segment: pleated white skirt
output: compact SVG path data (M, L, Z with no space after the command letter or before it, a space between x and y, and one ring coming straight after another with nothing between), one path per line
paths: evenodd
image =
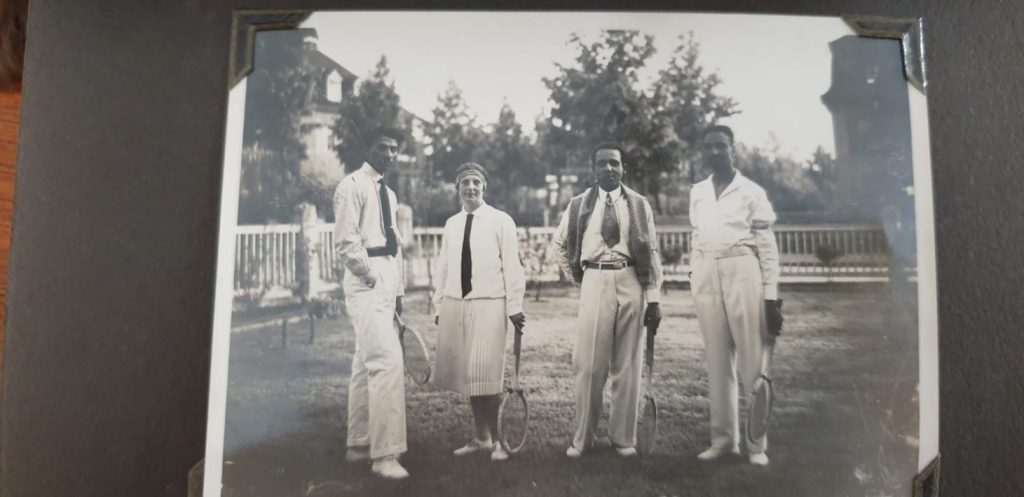
M510 322L506 315L506 298L464 300L445 296L439 312L439 327L433 380L434 384L440 388L471 396L500 394L502 390L507 332Z

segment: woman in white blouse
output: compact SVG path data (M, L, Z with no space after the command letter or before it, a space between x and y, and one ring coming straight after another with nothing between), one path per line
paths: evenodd
M488 179L488 172L477 163L466 163L456 170L456 184L463 209L448 220L444 230L438 273L440 285L434 296L437 312L435 320L439 327L433 382L439 387L469 396L474 419L474 439L454 452L457 457L488 450L492 461L503 461L509 457L497 440L497 417L503 383L506 337L509 324L521 330L525 323L523 300L525 289L525 274L519 258L517 228L509 215L486 204L483 199Z

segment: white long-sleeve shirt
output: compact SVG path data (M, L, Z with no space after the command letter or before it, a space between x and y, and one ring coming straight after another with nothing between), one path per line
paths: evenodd
M506 315L511 316L523 312L523 302L526 286L525 273L519 257L519 245L517 229L513 219L507 214L484 203L472 213L474 217L469 239L472 261L471 284L473 289L464 298L462 294L461 271L462 249L468 212L464 209L447 220L444 230L437 274L439 285L434 297L437 310L445 297L470 299L483 298L506 298Z
M691 224L694 228L691 240L692 249L711 251L728 249L737 246L748 246L757 252L762 272L762 280L766 300L776 300L778 295L779 255L772 227L777 217L763 188L736 171L734 178L718 198L716 199L712 176L694 185L691 191L689 215Z
M385 230L379 191L382 175L365 162L362 167L344 178L337 187L334 196L334 208L336 221L334 235L335 248L347 271L358 277L365 276L370 270L368 248L384 247L386 243ZM386 187L391 209L391 224L396 234L398 249L396 257L399 270L398 296L404 295L404 270L401 235L396 225L398 203L396 195L390 188Z

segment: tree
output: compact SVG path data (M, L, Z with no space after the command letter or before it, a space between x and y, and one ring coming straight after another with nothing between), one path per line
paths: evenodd
M637 141L634 134L643 127L642 94L640 90L637 73L654 53L653 37L634 31L604 31L597 41L587 43L577 34L571 35L570 42L578 52L573 64L566 66L557 64L559 75L542 79L550 92L551 111L544 130L538 130L538 135L544 140L541 146L548 149L543 155L546 159L565 160L551 164L552 169L580 173L589 166L589 148L601 141L616 140L629 150L635 147ZM637 172L631 168L628 173Z
M722 82L718 75L706 71L699 61L700 46L691 32L679 37L679 44L675 49L666 69L660 71L656 87L664 98L664 104L661 111L670 117L675 134L679 140L681 162L687 165L687 175L691 184L696 182L700 172L698 158L700 150L700 135L705 128L719 120L739 113L738 104L731 98L719 95L716 90Z
M499 113L497 122L489 126L489 132L484 135L485 140L482 149L478 154L479 160L491 172L487 195L489 202L518 219L527 207L526 196L530 187L544 187L544 169L537 157L535 149L524 134L515 113L506 100Z
M611 140L619 142L626 150L627 175L624 181L652 197L654 210L662 212L659 194L666 177L680 171L683 165L693 160L700 131L709 123L738 112L735 102L716 93L720 80L715 74L706 72L699 63L699 46L691 35L682 39L667 67L649 88L642 88L638 76L655 52L654 37L635 31L604 31L597 41L586 43L575 33L569 41L578 51L574 62L569 66L558 65L559 75L543 79L551 94L552 107L549 119L537 128L541 157L557 170L568 170L579 173L588 169L590 148L600 141Z
M822 209L824 205L818 187L805 164L793 158L779 154L777 149L765 151L757 147L748 147L738 143L736 150L736 166L745 176L764 188L773 206L777 212L803 213Z
M808 174L816 186L820 198L819 203L826 208L831 208L832 204L831 200L836 186L836 161L823 147L818 146L812 155L812 158L805 164L808 170Z
M403 114L400 105L400 98L396 91L385 56L381 56L373 71L360 83L355 94L344 99L340 112L340 118L336 121L333 131L337 139L337 150L339 158L349 172L361 166L365 158L366 146L364 142L366 134L375 128L383 126L394 127L408 131L411 125ZM413 146L411 140L407 140L406 147Z
M438 95L437 106L432 110L433 121L426 126L425 134L430 147L427 157L430 180L451 181L455 170L462 164L477 159L484 145L485 136L465 101L459 88L453 81L449 81L447 88Z
M243 162L241 174L239 216L239 223L264 223L270 221L288 221L294 215L293 209L301 200L303 189L300 183L301 163L306 157L306 150L302 138L308 127L302 119L309 115L318 90L317 81L322 76L316 68L306 63L302 55L301 36L293 31L260 32L255 38L254 57L254 69L247 79L246 117L243 132Z
M247 146L258 144L264 149L281 151L289 158L305 158L305 151L302 136L305 130L302 118L309 115L318 90L317 79L320 75L316 68L308 64L302 56L301 38L291 31L267 31L258 33L255 39L253 72L247 77L245 120L243 131L243 144Z

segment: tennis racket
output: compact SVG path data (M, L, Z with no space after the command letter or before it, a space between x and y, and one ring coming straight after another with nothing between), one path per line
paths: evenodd
M749 442L753 444L759 444L766 436L771 419L774 396L772 381L769 376L769 369L775 344L773 338L766 341L763 348L761 360L761 373L752 385L749 403L749 411L747 416L746 431Z
M522 329L516 326L514 340L514 354L515 360L513 381L511 387L506 387L498 412L498 422L497 427L500 444L510 455L518 452L524 447L527 438L530 414L527 402L523 390L519 385L519 372L520 366Z
M394 320L397 328L402 349L405 372L416 384L425 384L431 377L432 369L428 350L422 337L413 329L408 326L396 312Z
M651 390L653 379L654 351L654 340L657 329L649 326L647 329L645 355L646 377L643 395L640 402L637 429L637 439L638 451L641 456L649 456L654 452L657 440L658 417L657 404Z

